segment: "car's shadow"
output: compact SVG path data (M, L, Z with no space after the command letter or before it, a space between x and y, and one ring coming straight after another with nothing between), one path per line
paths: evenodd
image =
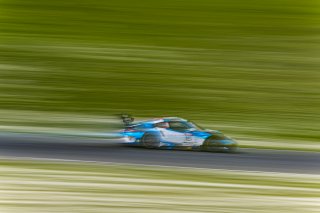
M134 145L136 146L130 145L122 145L122 147L130 148L135 149L154 151L171 151L188 152L193 152L210 153L232 154L240 154L247 153L243 150L239 149L238 150L233 152L229 152L225 150L203 150L199 148L200 149L190 149L178 147L178 148L171 148L166 147L154 148L148 148L141 146Z

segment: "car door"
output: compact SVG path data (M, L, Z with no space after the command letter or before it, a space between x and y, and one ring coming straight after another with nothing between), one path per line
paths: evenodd
M171 121L169 122L169 126L166 130L165 134L168 141L175 143L178 145L185 146L192 145L193 141L193 139L192 135L189 131L189 126L183 122L181 121Z

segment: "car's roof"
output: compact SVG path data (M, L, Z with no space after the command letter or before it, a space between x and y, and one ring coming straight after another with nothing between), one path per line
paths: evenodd
M178 121L188 121L182 118L176 117L163 117L161 118L156 118L148 120L137 122L140 123L156 123L163 122Z

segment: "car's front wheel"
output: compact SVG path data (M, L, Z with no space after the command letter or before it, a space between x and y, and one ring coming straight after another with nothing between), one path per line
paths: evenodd
M229 148L228 146L226 152L231 153L239 153L239 147L237 146L230 146Z
M224 145L220 143L218 142L220 141L215 140L210 137L205 140L202 145L201 148L202 151L217 152L237 153L238 153L239 148L236 144L230 145Z
M148 148L159 148L160 146L160 140L159 136L155 135L157 134L149 133L145 133L141 140L141 143L143 147Z

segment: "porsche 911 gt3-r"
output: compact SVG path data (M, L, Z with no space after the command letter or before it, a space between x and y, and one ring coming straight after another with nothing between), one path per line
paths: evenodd
M134 119L128 115L122 115L122 119L125 125L124 129L120 131L120 134L123 139L123 142L128 145L141 146L147 148L181 149L199 150L208 151L217 151L236 152L238 148L237 142L221 133L220 131L203 129L194 123L178 117L169 117L159 118L133 123Z

